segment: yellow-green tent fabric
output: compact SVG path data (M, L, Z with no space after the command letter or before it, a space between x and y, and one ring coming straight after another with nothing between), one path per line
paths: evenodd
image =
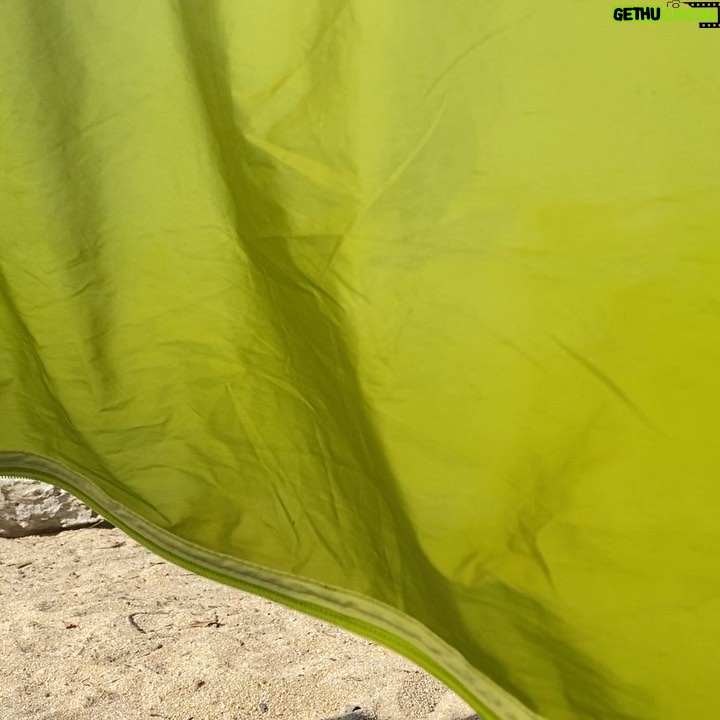
M497 4L482 0L3 0L0 4L0 473L48 480L74 492L154 551L209 577L252 590L380 641L422 664L466 698L487 720L680 720L712 716L720 701L720 234L718 134L720 30L685 21L615 21L613 4L559 0Z

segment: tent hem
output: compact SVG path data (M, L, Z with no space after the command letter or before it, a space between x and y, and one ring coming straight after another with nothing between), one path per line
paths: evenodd
M396 651L429 672L464 699L485 720L544 720L487 678L482 675L459 653L421 623L391 606L353 592L267 568L203 548L179 537L133 512L112 498L83 474L51 459L34 453L0 451L0 472L5 475L31 478L58 486L70 492L131 537L156 554L197 574L266 598L344 628Z

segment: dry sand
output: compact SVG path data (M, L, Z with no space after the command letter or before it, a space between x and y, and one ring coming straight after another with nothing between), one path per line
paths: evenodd
M194 575L149 553L119 530L98 528L16 539L0 539L0 720L240 720L284 718L299 720L426 720L472 720L474 712L441 684L398 655L344 631L265 600Z

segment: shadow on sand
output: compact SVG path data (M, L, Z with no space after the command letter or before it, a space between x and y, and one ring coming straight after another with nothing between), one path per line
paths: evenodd
M384 719L369 712L364 711L358 708L357 710L337 716L323 719L324 720L382 720ZM461 718L453 718L447 720L483 720L479 716L474 715ZM407 720L413 720L413 718L407 718Z

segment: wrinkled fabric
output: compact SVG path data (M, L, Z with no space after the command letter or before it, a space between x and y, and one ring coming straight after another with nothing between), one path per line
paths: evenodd
M611 6L555 0L545 4L391 0L168 1L7 0L0 4L0 472L51 480L75 493L153 550L204 575L260 593L383 642L424 666L466 698L485 718L500 720L681 720L705 716L717 706L720 657L720 569L718 408L720 404L720 177L717 147L719 33L688 23L613 23Z

